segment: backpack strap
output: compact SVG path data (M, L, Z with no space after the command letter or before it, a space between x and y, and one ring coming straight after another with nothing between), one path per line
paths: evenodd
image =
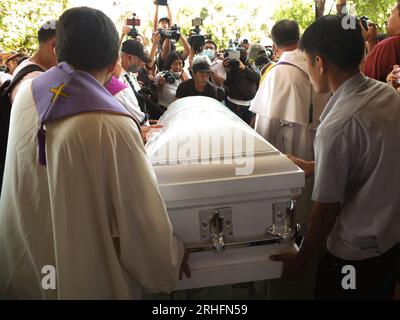
M8 85L6 89L4 85L3 84L2 89L4 88L4 91L2 92L2 96L9 94L12 90L27 74L38 71L43 72L45 71L38 65L36 64L31 64L21 69L13 78Z
M304 75L305 74L311 85L311 91L310 95L311 97L311 101L309 111L309 124L312 124L314 119L313 113L314 114L313 95L313 87L311 83L309 75L303 69L296 65L288 62L282 61L280 62L279 62L273 67L276 67L280 65L285 65L294 67L301 71Z

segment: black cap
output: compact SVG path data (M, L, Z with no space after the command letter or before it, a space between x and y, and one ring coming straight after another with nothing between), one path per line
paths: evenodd
M136 56L143 61L143 62L148 63L152 60L145 54L143 45L139 42L136 40L129 39L131 40L126 40L122 45L121 51L124 53L129 54Z
M165 21L169 24L167 25L170 25L170 19L167 17L163 17L159 19L158 24L163 21Z

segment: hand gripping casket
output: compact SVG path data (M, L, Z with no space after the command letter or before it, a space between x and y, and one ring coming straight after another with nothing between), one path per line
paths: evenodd
M296 249L292 240L296 230L295 213L295 203L291 200L299 195L304 184L304 173L226 107L214 99L203 97L187 97L174 102L160 120L164 126L162 130L152 134L146 146L147 151L156 173L161 193L165 201L174 232L191 252L189 263L192 273L192 278L180 281L177 290L214 286L264 280L280 277L282 264L268 260L271 254Z

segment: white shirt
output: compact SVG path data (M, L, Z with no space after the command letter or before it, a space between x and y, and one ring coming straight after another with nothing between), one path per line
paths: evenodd
M166 108L173 102L175 101L176 92L178 87L182 82L182 80L180 79L176 79L175 83L173 84L166 82L160 92L159 99L159 105L160 105ZM154 80L157 86L158 81L162 76L165 72L161 72L156 75Z
M141 125L146 118L146 115L142 112L140 108L136 97L133 91L129 85L128 86L128 87L120 91L116 94L114 96L121 104L132 116L136 118ZM143 125L149 125L148 121ZM123 82L123 78L118 79Z
M0 72L0 88L6 81L11 80L12 80L13 76L8 73L2 72Z
M141 286L158 290L171 290L177 284L180 265L183 255L183 245L172 234L172 227L158 188L155 174L146 154L138 128L131 118L115 114L95 112L81 114L46 124L46 148L47 166L39 166L37 143L38 117L31 91L31 80L22 85L12 108L9 137L0 207L0 297L17 299L136 299L141 297ZM41 284L43 276L41 267L51 265L56 268L57 284L56 290L43 290Z
M272 68L261 85L249 110L257 114L255 130L259 133L283 153L288 153L306 160L314 160L313 143L316 129L319 123L319 117L327 102L329 95L317 95L313 89L307 73L307 66L304 54L297 50L284 52L279 61L291 63L302 70L290 65L279 65ZM313 106L312 121L310 124L310 106Z
M226 71L223 65L223 61L216 58L213 62L212 62L210 67L212 72L213 72L217 75L225 80L226 80L227 76ZM223 86L219 87L214 84L215 88L223 88Z
M315 185L313 193L313 200L325 203L341 202L341 211L327 240L327 248L333 255L346 260L362 260L373 257L379 256L400 242L400 168L399 164L400 152L399 144L400 138L400 97L396 91L386 84L367 78L360 74L345 82L336 92L330 101L321 117L321 124L318 128L315 143L316 162L315 171Z
M20 82L15 85L10 94L11 102L13 102L18 91L22 83L27 80L36 78L38 76L44 72L39 71L35 71L28 74L24 77L22 78ZM35 63L30 60L32 59L25 59L25 60L21 62L13 72L13 76L17 75L19 71L20 71L27 66ZM46 69L42 67L43 71L44 70Z
M211 71L212 71L222 78L226 80L227 75L226 72L226 71L223 65L223 61L218 59L214 59L214 60L211 64Z

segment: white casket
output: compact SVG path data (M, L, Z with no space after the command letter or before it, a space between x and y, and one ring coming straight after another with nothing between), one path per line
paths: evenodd
M191 252L189 263L192 274L190 279L181 280L176 290L189 289L264 280L281 277L282 263L269 261L269 255L280 252L297 250L292 240L293 221L285 222L285 217L290 220L292 199L299 195L304 184L304 172L295 165L222 104L213 99L204 97L187 97L174 102L160 120L164 127L161 131L153 133L145 147L156 172L161 193L165 201L174 232Z

